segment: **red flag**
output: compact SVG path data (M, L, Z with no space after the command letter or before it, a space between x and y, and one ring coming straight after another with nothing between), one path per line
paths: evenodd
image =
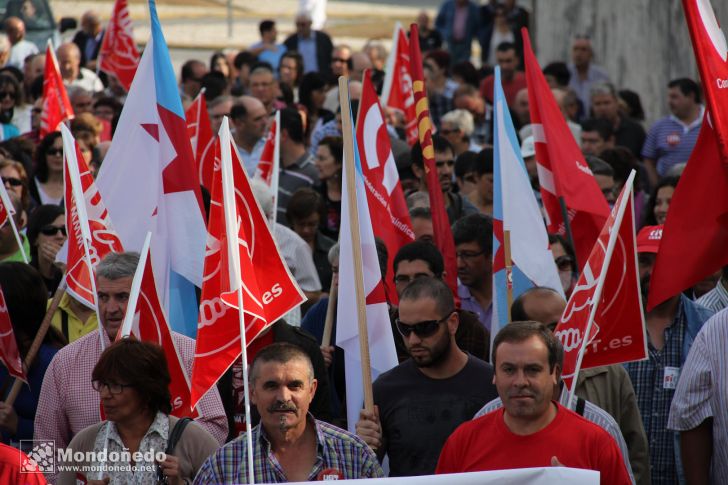
M227 250L228 235L225 228L221 169L217 166L213 178L207 241L195 357L192 375L192 401L193 405L207 392L230 366L240 357L242 351L235 282L231 282L232 260ZM303 302L305 298L292 277L275 244L266 220L257 204L241 161L231 142L232 167L239 228L238 236L240 271L243 284L243 307L245 315L246 339L248 345L266 327ZM226 118L221 128L221 133L228 129ZM225 134L224 138L229 141L229 134Z
M560 199L564 201L568 214L576 254L580 267L584 265L606 219L609 215L609 207L576 142L554 98L537 61L532 51L527 29L523 28L524 58L528 88L529 103L538 165L538 172L543 205L546 211L547 227L549 232L566 235L566 231Z
M370 71L364 71L362 91L359 107L359 119L356 124L357 145L361 147L360 152L361 166L367 192L367 203L373 221L391 221L391 224L383 223L373 224L374 235L384 241L388 251L388 276L385 283L390 302L396 305L397 297L394 285L393 261L399 249L404 245L415 240L405 199L391 148L389 137L380 106L370 76Z
M94 268L109 252L123 252L123 247L119 238L112 226L108 211L104 205L92 175L83 157L77 144L66 127L62 125L62 132L64 140L64 189L66 205L66 225L68 229L67 290L73 297L90 308L96 308L96 297L92 281ZM84 199L79 203L76 194ZM75 184L80 190L74 190ZM86 249L89 253L86 259Z
M273 177L276 171L277 164L275 158L275 143L277 132L277 122L274 120L271 125L266 138L265 144L261 153L260 160L256 169L255 177L261 179L269 186L271 186L273 181ZM276 121L280 116L276 116Z
M396 39L393 43L392 64L388 68L387 77L382 95L382 103L387 107L396 109L402 112L406 123L405 128L407 143L411 146L418 142L417 117L412 84L413 80L410 68L410 47L405 32L397 22L396 28Z
M0 228L2 228L5 224L9 220L11 215L15 214L15 209L11 202L4 183L0 185Z
M419 33L417 24L412 24L410 31L410 59L413 84L413 91L416 104L419 141L422 149L426 182L428 188L433 225L435 244L443 256L446 274L445 275L446 283L457 297L457 266L455 252L455 246L434 159L434 149L432 141L432 129L427 98L424 83L423 67L419 42Z
M75 117L62 79L55 54L49 42L46 51L43 86L43 104L41 118L40 134L41 138L52 132L57 131L60 124Z
M728 112L725 108L728 104L728 45L724 34L717 22L715 14L708 0L683 0L683 5L688 26L707 101L708 110L711 114L712 121L719 150L723 163L728 164Z
M187 131L190 138L195 158L197 171L200 185L204 187L209 191L212 186L212 175L214 171L214 166L216 162L216 153L215 148L217 136L213 134L203 88L203 91L195 99L186 110L185 115L187 126Z
M580 347L586 346L580 369L646 359L647 355L646 329L642 309L637 262L632 189L633 175L625 185L590 254L554 334L561 340L564 347L564 357L563 378L569 387L574 376ZM590 315L594 320L588 338L584 341ZM610 244L613 249L610 254Z
M190 392L190 383L172 336L168 321L159 299L152 266L151 252L148 242L142 251L140 262L143 266L139 290L133 317L133 322L130 333L137 337L142 341L150 342L159 345L164 351L171 378L169 389L171 397L172 410L171 415L178 417L189 416L195 418L199 415L196 409L191 411ZM117 340L128 335L125 328L117 332Z
M133 40L132 23L129 13L127 0L116 0L111 18L107 26L99 52L99 69L115 76L128 92L140 61L140 55Z
M708 110L692 153L673 195L664 226L663 235L652 273L647 308L651 309L658 304L678 294L728 264L728 177L727 168L720 155L715 129L711 126L712 114Z
M27 378L24 371L18 349L4 295L0 287L0 360L6 367L10 375L20 379L27 383Z

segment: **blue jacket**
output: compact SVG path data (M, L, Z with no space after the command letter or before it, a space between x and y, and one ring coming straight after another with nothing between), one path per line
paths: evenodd
M455 0L446 0L442 5L436 18L435 27L441 34L444 40L450 45L453 41L453 26L455 14ZM465 32L463 41L469 46L477 35L478 36L480 29L480 16L479 7L474 3L468 0L468 11Z

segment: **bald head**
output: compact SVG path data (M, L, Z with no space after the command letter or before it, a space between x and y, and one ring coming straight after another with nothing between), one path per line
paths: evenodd
M20 18L16 17L8 17L4 22L4 29L12 45L14 45L23 39L25 35L25 24Z
M101 23L100 18L98 12L93 10L89 10L82 15L81 22L81 29L87 34L95 37L101 30Z
M80 70L81 53L77 45L71 41L60 45L57 49L56 53L62 77L65 80L72 81L77 78Z
M551 288L537 287L528 290L520 295L513 303L511 311L513 321L531 320L540 322L544 324L553 331L558 323L566 306L566 302L560 294Z
M367 53L361 52L356 52L351 55L352 66L352 70L350 78L357 81L363 81L363 70L372 68L372 63L371 59Z

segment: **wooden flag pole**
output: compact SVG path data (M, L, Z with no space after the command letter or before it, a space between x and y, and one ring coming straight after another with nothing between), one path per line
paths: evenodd
M366 314L366 305L364 287L363 263L358 209L356 195L356 186L354 156L353 124L350 104L347 77L341 76L339 80L339 90L344 148L344 172L347 178L342 182L346 184L348 199L348 215L350 222L353 252L355 293L356 297L358 329L364 393L364 409L369 412L374 412L374 407L370 358Z
M59 305L62 298L65 293L65 277L56 291L46 312L45 316L33 341L26 355L23 363L23 367L26 373L32 364L50 327L52 318ZM9 406L13 405L18 396L23 384L22 380L15 378L7 397L4 402Z
M334 285L336 276L332 275L331 286L330 285L329 297L321 345L327 347L331 345L331 340L334 321L334 316L336 312L336 308L338 297L338 285Z
M511 309L513 301L513 286L512 263L511 255L510 232L509 230L504 230L504 250L505 262L506 280L507 302L507 321L509 324L512 320Z

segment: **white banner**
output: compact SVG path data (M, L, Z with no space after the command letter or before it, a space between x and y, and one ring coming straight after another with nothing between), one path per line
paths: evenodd
M466 473L422 476L414 477L398 477L374 479L368 479L348 480L347 483L356 484L354 483L385 485L489 485L532 485L537 484L582 485L600 485L600 475L598 471L561 467L548 467L546 468L532 468ZM295 482L301 484L305 483L311 484L320 482Z

